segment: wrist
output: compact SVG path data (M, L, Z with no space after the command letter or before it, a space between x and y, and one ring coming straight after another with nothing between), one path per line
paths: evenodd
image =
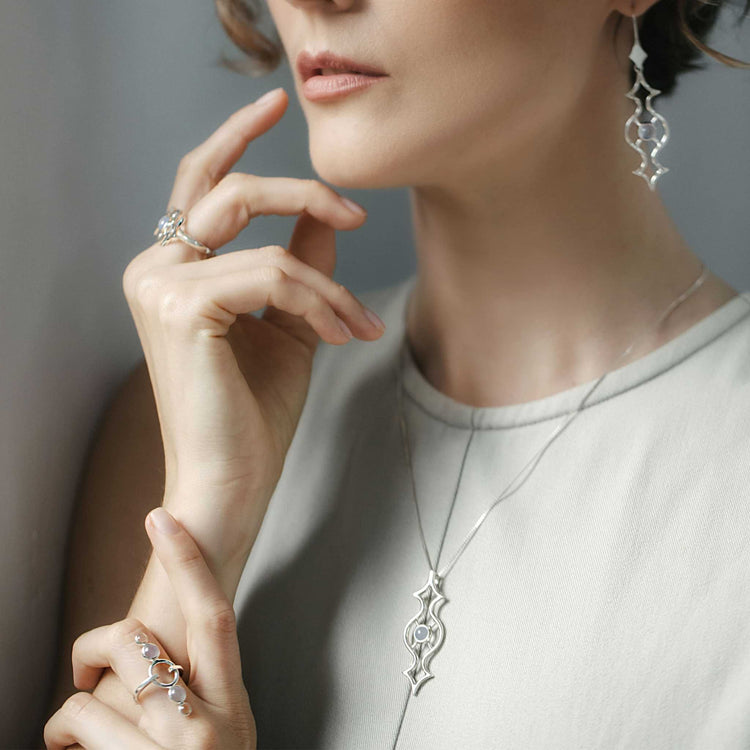
M208 488L195 483L188 488L185 484L180 488L175 487L164 494L163 506L173 514L195 540L223 588L225 581L230 584L236 578L237 582L260 529L272 492L266 489L248 493L245 489L235 494Z
M243 508L247 509L272 495L281 474L266 476L257 471L254 476L242 475L230 477L216 469L191 467L187 470L167 470L165 478L164 497L169 498L177 505L192 506L196 504L203 505L209 500L220 507L229 506L239 506L235 512L242 512Z

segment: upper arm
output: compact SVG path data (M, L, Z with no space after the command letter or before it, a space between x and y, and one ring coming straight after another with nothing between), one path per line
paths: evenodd
M122 619L126 614L140 582L151 552L151 546L144 528L144 519L150 509L162 503L164 484L164 453L155 402L145 361L141 360L117 391L102 417L84 471L71 521L67 550L56 680L53 697L52 712L74 691L70 656L73 641L84 631Z

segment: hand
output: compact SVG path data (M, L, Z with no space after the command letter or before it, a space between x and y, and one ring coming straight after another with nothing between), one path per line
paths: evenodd
M242 676L234 610L212 574L195 542L181 525L162 507L147 515L146 528L156 554L168 575L186 623L188 649L192 671L188 679L189 686L180 678L176 684L185 690L184 702L193 710L188 716L182 715L166 690L150 683L139 695L141 711L137 726L117 711L87 692L74 693L47 722L44 729L44 740L48 750L60 750L76 742L88 750L179 748L183 750L193 750L218 747L234 750L256 748L256 728ZM158 646L161 658L168 658L155 636L136 618L127 619L87 631L74 642L72 655L74 683L79 690L89 690L97 684L103 668L111 667L129 693L148 676L149 662L134 639L137 633L145 634L149 642ZM164 669L157 672L159 681L170 683L173 675ZM174 524L172 534L158 527L153 521Z
M253 103L239 110L181 161L168 205L182 209L187 218L182 228L214 251L230 241L258 214L300 214L287 249L278 245L247 249L210 257L184 243L155 244L132 259L123 276L123 287L142 345L157 404L166 461L165 507L179 503L181 517L203 531L210 525L213 537L222 539L222 549L210 550L214 554L241 554L252 542L279 476L307 395L313 356L320 338L332 344L345 344L350 337L339 324L343 321L359 339L376 340L383 330L370 320L362 303L343 286L331 280L335 265L335 230L359 228L365 215L352 211L332 189L314 180L268 177L228 172L250 142L274 125L286 109L287 95L281 88L266 104ZM261 319L248 314L268 305Z

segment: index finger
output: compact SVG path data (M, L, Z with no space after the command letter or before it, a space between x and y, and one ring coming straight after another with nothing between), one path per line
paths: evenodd
M254 102L239 109L220 125L204 142L183 156L178 168L168 205L179 208L185 213L226 175L243 154L249 142L268 130L276 123L288 104L288 98L283 88L278 88L266 93Z

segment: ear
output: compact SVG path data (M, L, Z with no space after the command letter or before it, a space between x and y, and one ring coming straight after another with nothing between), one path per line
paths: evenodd
M623 15L629 17L636 16L637 19L644 14L651 7L656 4L660 0L613 0L611 10L620 12Z

